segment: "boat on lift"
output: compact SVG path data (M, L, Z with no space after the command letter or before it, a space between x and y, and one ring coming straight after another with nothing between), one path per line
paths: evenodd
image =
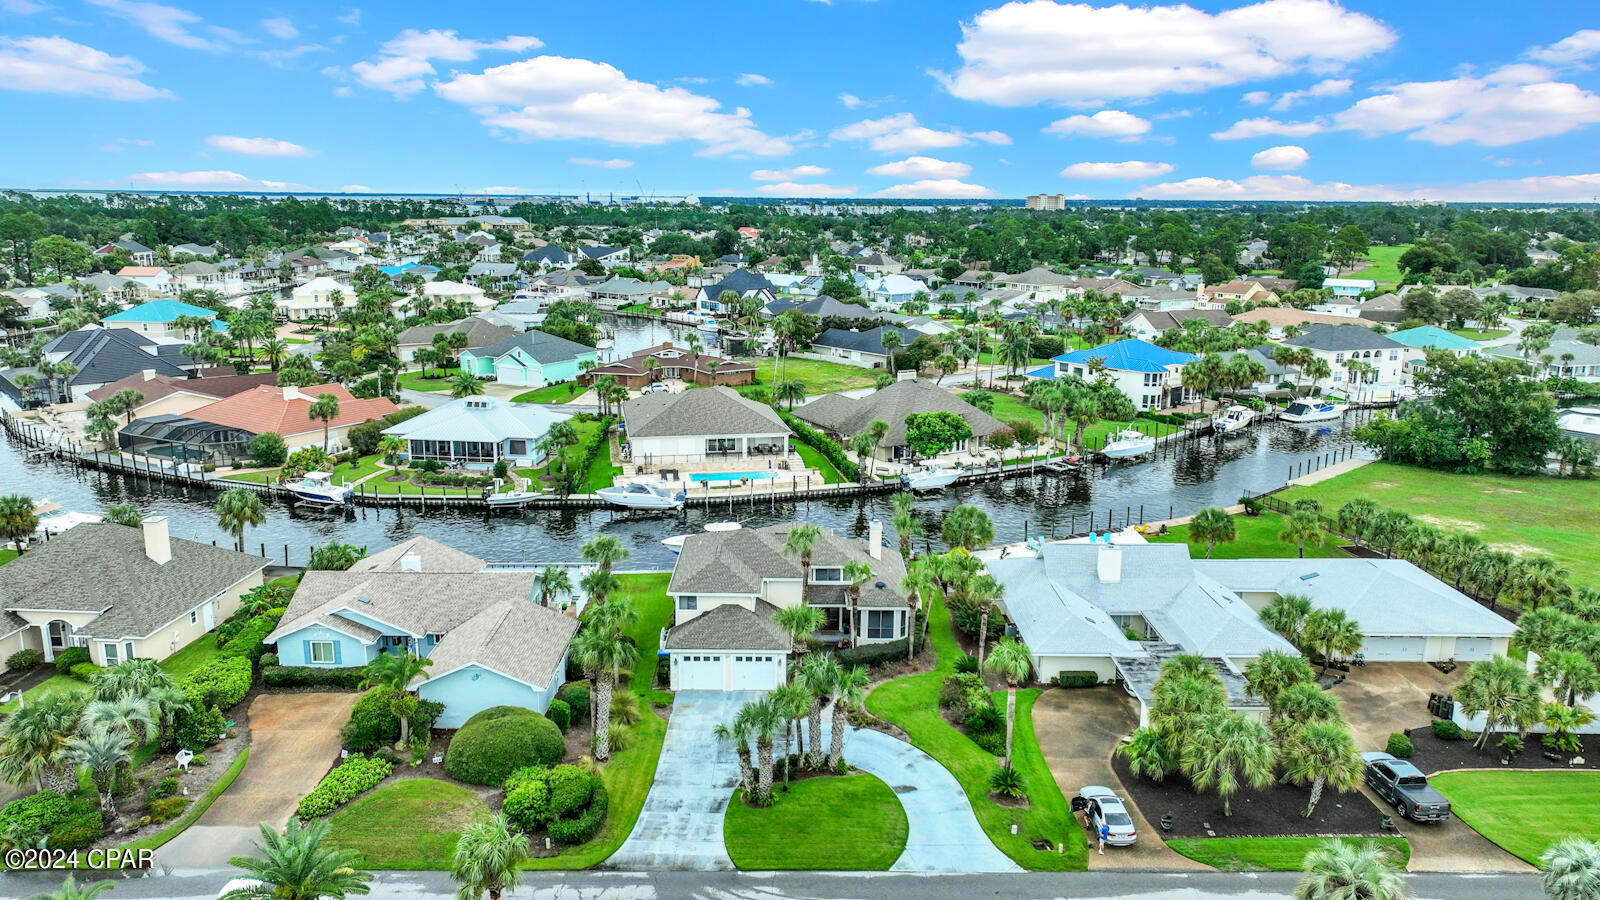
M939 490L953 483L960 477L961 473L959 469L945 469L941 466L935 465L902 474L901 479L902 487L913 492L925 492Z
M719 333L722 327L714 317L709 315L705 315L701 317L696 326L698 330L711 333Z
M635 509L656 509L661 510L682 508L686 499L686 492L680 490L675 492L662 485L633 482L597 490L596 495L607 502L620 507Z
M1348 404L1325 399L1320 401L1299 400L1292 403L1281 413L1280 417L1283 421L1293 423L1308 423L1340 419L1348 408Z
M1213 417L1213 426L1218 434L1226 435L1240 431L1253 421L1256 416L1255 411L1246 406L1238 405L1231 405Z
M1101 455L1108 459L1121 459L1138 457L1152 452L1156 445L1153 437L1130 427L1114 433L1101 450Z
M711 522L704 525L704 533L720 533L739 530L743 528L739 522ZM687 539L694 535L677 535L660 541L665 546L675 555L681 553L682 548Z
M298 502L318 506L341 506L353 504L354 488L348 484L338 485L333 484L331 472L308 472L298 481L287 486Z
M1556 424L1566 435L1593 442L1600 441L1600 408L1592 407L1573 407L1561 411Z

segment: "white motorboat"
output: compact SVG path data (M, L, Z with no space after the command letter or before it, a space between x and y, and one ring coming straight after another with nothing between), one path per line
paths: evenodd
M348 485L333 485L332 474L327 472L308 472L297 482L290 484L288 488L298 501L310 504L327 506L348 504L353 502L354 488Z
M492 509L523 507L528 503L541 497L541 493L535 492L514 490L506 492L489 494L485 496L485 502Z
M696 328L701 331L713 333L717 333L721 331L721 326L714 317L709 316L705 316L697 323Z
M614 505L626 508L641 509L677 509L683 507L687 494L683 491L674 492L662 485L633 482L598 490L595 495Z
M1293 402L1281 414L1281 420L1292 423L1306 423L1340 419L1348 408L1348 404L1338 403L1327 399L1315 402L1302 400Z
M1241 430L1254 420L1256 414L1251 408L1240 405L1233 405L1213 416L1213 425L1217 433L1227 435Z
M88 523L98 523L104 521L101 516L86 514L66 509L60 504L46 499L34 504L33 511L37 519L37 524L32 536L34 540L46 539L62 533L78 525Z
M739 522L713 522L705 524L704 531L708 533L715 533L739 530L743 527ZM680 553L685 542L691 535L677 535L660 541L665 546L675 555Z
M609 337L601 337L596 342L595 346L597 350L607 350L611 349L616 345L613 339Z
M902 474L901 483L905 489L915 492L939 490L955 482L962 473L954 469L948 470L936 465Z
M1600 441L1600 408L1590 407L1574 407L1561 411L1557 421L1558 427L1567 435L1590 441Z
M1121 430L1113 434L1101 450L1101 454L1108 459L1132 458L1152 452L1156 446L1154 438L1130 427Z

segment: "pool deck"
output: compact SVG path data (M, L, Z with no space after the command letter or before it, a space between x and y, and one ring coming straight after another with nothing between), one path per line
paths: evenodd
M823 485L825 480L819 471L805 468L801 458L796 452L785 456L731 456L724 458L711 458L674 463L626 464L616 483L637 482L663 486L675 491L685 491L689 497L722 497L753 489L759 493L779 493ZM663 472L673 476L664 479ZM742 483L741 478L751 479Z

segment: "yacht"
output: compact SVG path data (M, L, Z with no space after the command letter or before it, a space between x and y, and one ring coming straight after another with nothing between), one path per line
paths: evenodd
M1574 407L1561 411L1557 421L1558 427L1567 435L1591 441L1600 441L1600 408L1592 407Z
M686 493L680 490L675 492L660 484L647 484L635 482L596 490L596 495L607 502L620 507L638 509L677 509L682 507L686 499Z
M348 485L333 485L332 474L327 472L308 472L298 481L286 486L298 501L316 505L330 506L352 504L354 495L354 488Z
M705 525L704 531L708 533L715 533L742 530L742 525L737 522L712 522ZM691 535L677 535L660 541L665 546L675 555L680 553L685 542Z
M915 492L933 491L941 489L953 483L960 477L961 473L958 469L944 469L939 464L902 474L901 483L905 489Z
M1325 399L1320 401L1310 401L1302 400L1293 402L1281 413L1281 420L1292 423L1306 423L1340 419L1348 408L1348 404L1340 403Z
M1130 427L1121 430L1113 434L1101 450L1101 454L1109 459L1132 458L1152 452L1156 446L1154 438Z
M1240 405L1232 405L1213 417L1213 425L1217 433L1224 435L1240 431L1255 419L1255 412L1248 407Z
M709 315L704 315L699 321L696 326L698 330L713 333L717 333L721 331L721 326L715 318Z

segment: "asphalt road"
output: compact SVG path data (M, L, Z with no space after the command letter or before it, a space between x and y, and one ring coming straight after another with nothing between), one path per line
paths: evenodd
M528 873L524 886L504 897L540 900L783 900L924 900L931 898L1022 900L1145 898L1152 900L1207 900L1212 897L1251 900L1288 897L1299 876L1293 873L1146 873L1108 872L1061 874L954 875L692 872L616 873L594 872ZM1543 896L1534 875L1486 875L1422 874L1405 878L1419 900L1537 900ZM117 886L103 897L196 900L213 897L235 872L218 870L213 874L114 878ZM375 877L370 897L418 900L455 900L455 887L443 872L384 872ZM60 887L55 872L23 875L0 875L0 898L25 898Z

